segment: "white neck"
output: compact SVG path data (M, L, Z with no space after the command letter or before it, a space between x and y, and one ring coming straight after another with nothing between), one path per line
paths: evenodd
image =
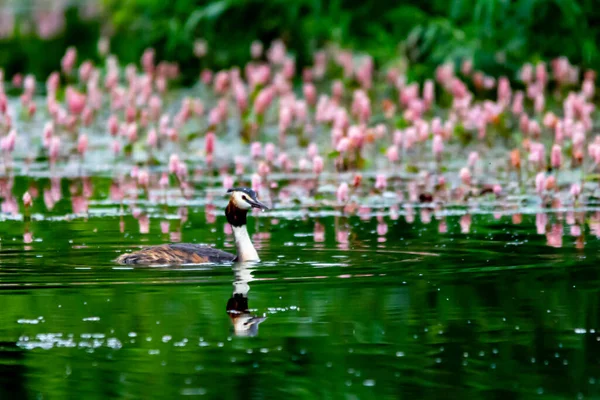
M232 226L234 239L236 245L238 260L239 262L256 261L260 260L256 251L248 234L247 230L246 225L243 225L239 227Z

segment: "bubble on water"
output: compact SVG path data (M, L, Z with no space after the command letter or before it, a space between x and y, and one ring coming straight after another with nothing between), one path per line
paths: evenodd
M172 338L170 335L164 335L162 338L162 342L165 343L169 342Z
M587 332L586 329L582 328L577 328L573 331L577 334L585 334Z
M181 395L189 396L193 396L204 395L207 393L207 390L203 388L185 388L180 391Z
M156 349L152 349L148 351L148 354L151 355L158 355L160 354L160 350Z
M137 337L137 333L135 332L129 332L128 335L131 339L132 338Z
M539 387L536 392L539 396L540 395L544 394L544 391L542 387Z
M41 323L39 319L20 319L16 321L18 322L16 323L21 324L31 324L33 325Z
M397 351L399 352L396 352L396 357L404 357L405 353L401 351Z
M93 322L100 321L100 317L85 317L87 318L83 318L82 321L87 322Z
M371 387L375 386L376 382L376 381L372 379L368 379L363 381L363 386L370 387Z

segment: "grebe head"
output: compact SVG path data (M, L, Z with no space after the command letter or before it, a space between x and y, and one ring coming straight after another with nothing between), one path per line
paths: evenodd
M268 207L257 199L257 195L255 191L249 188L237 187L239 188L231 188L226 192L231 194L230 202L236 207L241 210L247 211L252 208L258 208L262 210L268 210Z

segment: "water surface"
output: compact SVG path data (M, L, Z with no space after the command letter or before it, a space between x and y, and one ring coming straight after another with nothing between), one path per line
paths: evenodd
M0 398L172 398L191 396L214 398L477 398L503 397L586 398L600 396L599 266L596 210L525 213L503 212L466 214L465 209L438 213L400 208L398 214L382 208L347 218L335 213L263 213L250 219L250 229L264 261L255 265L156 267L128 268L112 263L119 253L144 245L176 241L206 243L232 250L232 240L218 206L158 207L143 223L129 214L116 212L118 206L97 202L86 216L69 214L60 202L52 212L36 217L34 205L31 221L3 216L0 261ZM243 306L245 296L248 309L235 316L252 322L236 327L227 307Z

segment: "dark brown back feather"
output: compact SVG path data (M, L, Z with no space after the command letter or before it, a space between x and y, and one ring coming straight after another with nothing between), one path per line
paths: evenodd
M123 264L152 265L172 265L191 264L214 263L226 263L235 261L237 257L230 253L217 249L202 245L183 243L171 244L147 247L133 253L128 254L124 254L117 258L117 262Z

